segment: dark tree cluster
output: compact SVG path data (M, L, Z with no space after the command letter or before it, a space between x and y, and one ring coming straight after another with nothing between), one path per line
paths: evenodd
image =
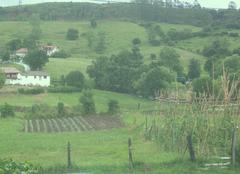
M0 20L20 20L25 21L38 16L42 20L46 21L53 20L89 20L93 28L97 26L96 20L109 19L127 19L141 21L150 21L170 23L195 25L203 27L211 25L212 26L220 26L239 29L240 27L239 11L235 2L231 1L228 9L221 9L219 10L202 8L198 1L196 0L192 3L184 2L176 0L169 0L165 1L159 0L136 0L136 2L128 3L116 3L102 4L80 3L67 2L63 3L45 3L36 5L17 7L0 8ZM41 30L36 27L33 30L32 34L36 33L41 34Z
M177 75L182 74L183 69L180 63L178 53L174 49L168 48L164 48L161 52L159 56L148 65L143 65L143 58L138 47L134 47L131 51L123 51L116 55L112 55L111 57L100 57L95 61L88 67L87 72L94 81L97 89L108 90L118 92L133 94L137 94L146 97L153 97L159 92L167 89L171 83L176 79Z

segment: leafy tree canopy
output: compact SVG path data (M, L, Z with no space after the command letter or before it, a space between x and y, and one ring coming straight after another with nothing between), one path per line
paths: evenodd
M72 71L66 76L65 80L67 85L77 87L81 89L85 88L84 87L84 83L85 79L83 74L79 71Z
M30 66L31 70L41 70L44 65L48 62L48 57L44 51L38 50L33 50L29 52L24 59L24 62Z

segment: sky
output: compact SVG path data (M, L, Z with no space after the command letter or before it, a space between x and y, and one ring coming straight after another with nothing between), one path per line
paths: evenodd
M228 3L232 0L198 0L200 4L204 7L213 8L226 8L228 7ZM24 4L34 3L45 2L64 2L62 1L70 2L70 1L74 2L78 2L95 1L102 1L100 0L22 0ZM19 0L0 0L0 6L18 5ZM117 1L121 2L131 1L129 0L108 0L110 1ZM238 5L239 8L240 6L240 0L234 0ZM182 0L185 1L193 2L193 0Z

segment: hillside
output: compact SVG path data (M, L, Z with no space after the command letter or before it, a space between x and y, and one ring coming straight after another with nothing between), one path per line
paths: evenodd
M29 170L28 174L60 174L73 173L112 174L227 174L238 174L239 170L240 124L239 116L240 62L240 38L239 11L233 9L216 11L189 4L176 5L174 1L166 1L171 3L162 4L158 1L150 2L145 0L138 3L112 3L102 4L80 3L48 3L0 8L0 68L8 66L24 71L22 66L16 63L21 59L13 54L20 48L26 47L29 51L23 60L34 72L32 79L42 81L49 79L47 73L42 74L41 70L49 73L51 77L51 86L34 86L31 80L23 86L4 83L6 78L19 82L26 74L0 72L0 132L1 144L0 173L7 174L18 173L22 170ZM44 45L48 48L53 45L61 50L56 55L48 56L44 50ZM40 75L34 74L40 71ZM236 157L236 163L232 160Z
M135 23L130 22L118 21L113 21L98 21L98 26L96 29L92 29L88 21L72 22L41 22L42 36L40 42L43 43L51 43L58 46L59 48L71 53L71 58L67 59L50 59L50 61L45 68L53 77L58 78L62 75L67 73L71 70L80 70L85 73L86 68L91 62L93 60L101 56L107 56L112 54L116 54L123 50L127 50L131 49L132 45L132 41L135 37L141 39L142 43L140 49L145 58L146 63L150 61L149 57L151 53L152 54L160 55L159 54L163 46L157 47L153 47L149 45L147 35L145 28ZM27 22L1 22L0 32L3 33L0 37L1 40L0 47L2 47L8 42L12 39L18 38L23 39L27 37L31 30L31 25ZM85 35L90 32L95 33L104 32L106 36L106 49L103 54L98 54L88 47L87 39ZM187 67L189 59L194 58L198 59L202 62L205 61L203 57L195 53L185 50L177 48L177 52L182 56L181 61L185 68L185 72L187 72ZM165 32L169 31L171 29L181 30L188 29L194 32L200 31L202 29L197 27L186 25L179 25L173 24L159 23L159 24ZM66 33L69 28L75 28L79 30L80 34L80 38L75 41L66 41ZM186 46L187 50L189 48Z

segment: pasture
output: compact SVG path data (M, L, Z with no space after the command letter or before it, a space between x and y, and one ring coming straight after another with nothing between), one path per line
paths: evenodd
M116 174L129 173L128 164L128 147L127 141L130 136L133 141L133 151L136 167L132 173L167 174L176 174L180 173L189 174L195 173L218 174L223 173L234 174L240 171L237 169L216 169L202 170L201 158L199 163L189 163L187 153L176 153L176 151L166 151L161 145L161 141L156 143L154 138L150 140L146 140L144 131L145 127L146 116L143 111L164 109L167 113L171 113L173 117L165 117L165 114L161 112L157 115L159 119L159 127L168 133L170 140L173 133L168 131L176 123L179 129L185 122L181 119L177 120L179 115L174 115L174 105L161 103L147 99L130 95L98 90L93 90L93 95L98 113L106 113L108 102L113 99L118 101L121 111L120 117L96 115L87 117L33 119L24 120L25 113L17 112L15 118L0 119L0 136L1 140L0 146L1 158L12 158L18 161L29 161L36 165L40 165L47 170L46 174L52 174L61 173L63 171L51 172L49 168L64 168L66 165L67 152L66 154L67 141L71 142L72 148L72 160L75 166L86 172L100 174L112 173ZM86 75L87 66L94 60L101 56L108 56L112 54L116 54L122 50L131 49L132 45L132 39L139 37L142 42L140 46L141 51L144 56L145 64L150 62L149 54L159 54L163 46L153 47L149 45L147 35L145 28L135 23L124 21L112 21L98 21L98 27L94 29L90 27L89 21L67 22L60 21L56 22L41 22L42 36L40 43L52 43L71 53L71 57L66 59L51 58L43 69L49 73L53 79L67 74L71 71L78 70ZM23 95L16 92L16 88L3 87L0 92L0 105L7 103L14 106L26 107L30 108L33 104L45 104L51 107L57 107L57 102L63 102L66 107L78 107L81 93L47 93L36 95ZM206 58L196 53L202 50L204 45L208 44L214 38L194 38L178 42L174 47L181 56L180 60L184 67L185 74L190 58L197 58L203 65ZM0 41L0 48L10 40L16 38L24 39L30 33L31 28L28 22L0 22ZM98 54L88 47L87 39L84 36L90 31L94 33L103 32L106 34L106 49L103 54ZM174 28L178 30L189 29L194 32L202 30L201 28L184 25L178 25L161 23L160 25L164 31ZM80 38L75 41L66 41L66 32L69 28L75 28L79 30L80 34ZM239 40L230 39L231 47ZM164 127L161 123L165 122L170 127ZM154 116L149 124L154 125ZM209 122L209 127L212 128L213 122ZM198 119L205 118L199 116Z

